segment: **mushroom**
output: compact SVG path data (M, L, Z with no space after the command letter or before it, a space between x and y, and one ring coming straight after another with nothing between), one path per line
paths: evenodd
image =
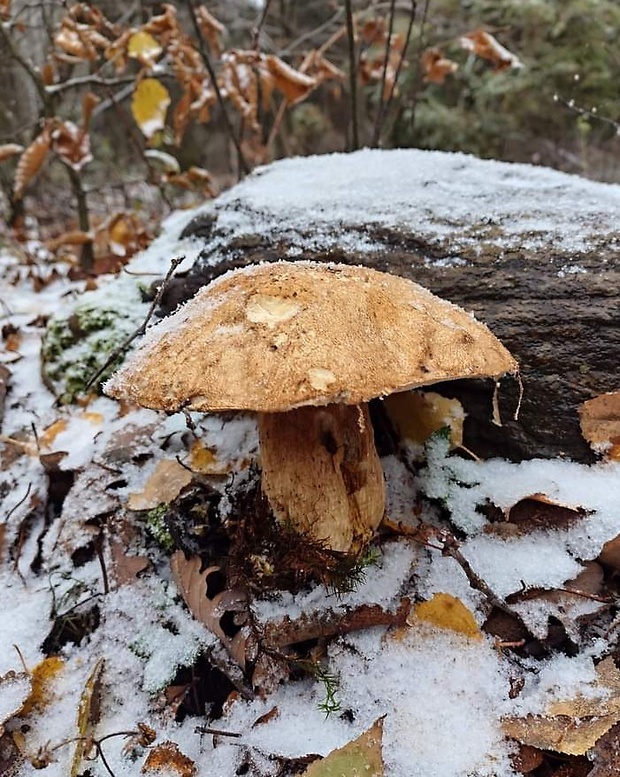
M255 411L258 415L263 490L277 519L336 551L356 553L367 543L383 517L385 505L384 479L367 407L368 400L417 387L459 378L495 377L518 370L516 361L491 332L464 310L439 298L414 282L364 267L301 261L254 265L220 276L174 313L149 331L134 355L107 383L104 391L114 398L128 398L146 407L173 412L185 409L206 412Z

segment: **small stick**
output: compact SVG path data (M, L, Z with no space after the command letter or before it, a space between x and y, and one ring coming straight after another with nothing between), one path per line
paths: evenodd
M378 147L387 100L384 101L384 94L392 42L393 29L395 13L395 0L391 0L390 6L388 32L386 39L383 68L379 93L379 101L371 145L372 149Z
M101 368L91 377L85 387L87 391L107 369L113 363L124 353L135 339L145 334L147 326L153 315L160 301L173 273L185 258L184 256L178 256L173 259L167 273L158 289L146 316L142 324L112 352Z

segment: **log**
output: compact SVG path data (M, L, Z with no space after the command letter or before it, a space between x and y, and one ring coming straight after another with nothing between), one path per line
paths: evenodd
M486 323L520 362L524 393L518 420L512 418L519 401L519 384L506 378L499 393L502 427L491 423L493 386L481 381L459 381L435 387L441 393L461 399L467 413L464 444L481 457L502 456L516 461L536 457L565 457L584 462L595 458L580 432L577 406L600 393L619 389L618 363L620 359L620 186L592 182L552 170L439 152L364 150L355 154L284 160L264 168L201 210L180 236L202 241L203 248L192 269L169 286L161 302L166 313L222 272L251 263L296 258L367 265L407 277L468 310Z

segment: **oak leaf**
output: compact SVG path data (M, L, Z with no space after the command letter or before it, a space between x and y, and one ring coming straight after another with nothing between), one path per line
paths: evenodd
M143 774L155 773L159 775L165 774L171 777L178 775L178 777L193 777L196 773L196 765L192 760L181 752L177 744L171 741L165 741L151 749L143 765L141 770Z

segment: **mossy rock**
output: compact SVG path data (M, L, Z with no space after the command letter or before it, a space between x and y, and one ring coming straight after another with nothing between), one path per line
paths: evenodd
M106 369L93 386L87 389L88 383L112 355L140 324L144 317L144 306L137 296L133 304L128 306L108 303L101 304L96 300L79 303L67 317L54 316L49 322L42 341L41 356L43 380L61 403L68 404L75 402L78 397L88 392L97 392L101 390L101 383L108 378L121 361L122 355Z

